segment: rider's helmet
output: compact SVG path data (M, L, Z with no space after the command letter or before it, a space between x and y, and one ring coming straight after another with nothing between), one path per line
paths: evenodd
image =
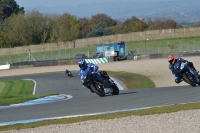
M174 64L175 62L175 56L173 55L168 55L168 61L170 64Z
M86 59L80 59L78 62L78 64L81 69L85 69L87 65L86 61L84 60Z

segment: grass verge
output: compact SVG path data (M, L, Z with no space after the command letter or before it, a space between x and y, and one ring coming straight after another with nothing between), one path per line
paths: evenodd
M1 80L0 83L0 106L3 106L13 104L19 103L44 97L49 95L50 94L40 95L33 95L34 83L33 81L29 80L19 80L15 79L17 80Z
M124 83L128 89L133 89L148 88L154 88L156 87L153 81L146 77L142 75L126 72L121 71L119 72L108 71L107 73L109 73L107 74L118 79Z

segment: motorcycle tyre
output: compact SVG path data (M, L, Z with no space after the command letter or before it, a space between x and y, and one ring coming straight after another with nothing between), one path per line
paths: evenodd
M96 83L95 82L90 85L91 89L98 95L101 97L104 97L105 95L104 89L102 87L102 83L101 82L96 80L96 82L101 84L101 87L102 91L101 91L96 88Z
M189 79L188 78L186 74L184 74L186 73L182 74L182 77L185 82L189 84L193 87L197 86L195 85L197 84L193 82Z
M119 89L115 84L110 87L113 89L113 92L110 94L114 95L118 95L119 93Z

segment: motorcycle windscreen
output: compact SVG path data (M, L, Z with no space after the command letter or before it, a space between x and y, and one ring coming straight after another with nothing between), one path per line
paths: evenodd
M82 77L86 77L91 74L93 70L89 67L84 71L81 71L80 73Z
M180 73L182 69L180 69L181 67L181 62L177 62L174 66L174 74L180 74Z

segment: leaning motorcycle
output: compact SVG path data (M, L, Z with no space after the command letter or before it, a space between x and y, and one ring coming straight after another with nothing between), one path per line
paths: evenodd
M67 76L72 77L73 77L72 72L66 69L66 71L65 72Z
M183 62L177 62L174 66L175 74L180 74L180 76L183 80L184 81L189 84L193 87L197 86L195 85L198 84L200 87L200 83L198 83L195 81L195 76L198 75L194 69L188 66ZM199 75L198 78L200 79Z
M92 72L92 70L88 67L86 71L83 73L82 74L81 78L82 80L86 80L86 87L90 89L90 90L92 90L90 91L95 93L101 97L103 97L107 94L118 95L119 93L119 89L116 83L112 80L111 80L107 74L108 73L104 71L100 72ZM108 88L104 88L104 83L101 81L105 81L106 80L110 87Z

